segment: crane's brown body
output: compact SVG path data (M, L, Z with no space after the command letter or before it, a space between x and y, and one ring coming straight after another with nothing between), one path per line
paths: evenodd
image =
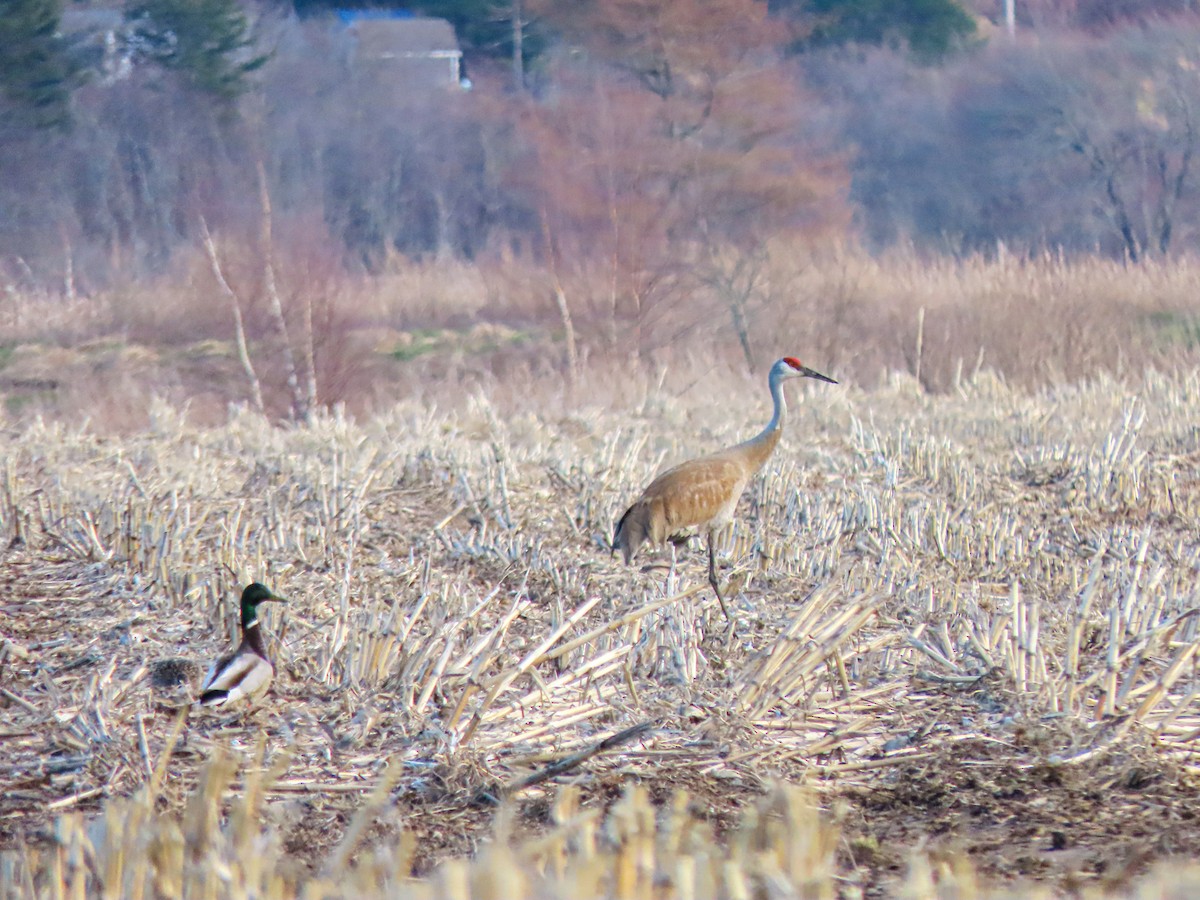
M836 381L801 365L795 358L779 359L770 370L769 385L774 405L773 417L761 433L750 439L720 452L682 463L656 477L618 521L612 544L613 550L620 549L627 565L633 560L643 543L661 544L681 532L694 527L706 533L708 546L709 580L728 619L729 614L720 591L715 569L714 537L716 532L730 523L745 487L771 456L780 441L786 409L781 387L783 381L793 377L810 377L832 383Z
M747 484L771 456L781 437L781 428L772 431L718 453L685 462L659 475L626 511L618 523L613 541L614 547L622 550L625 562L630 563L643 543L662 544L672 536L690 528L698 527L717 530L731 523L738 502Z

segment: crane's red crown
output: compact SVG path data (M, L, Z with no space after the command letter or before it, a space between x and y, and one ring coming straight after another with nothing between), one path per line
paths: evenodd
M804 368L802 364L796 358L792 357L785 357L783 361L793 368L799 371Z

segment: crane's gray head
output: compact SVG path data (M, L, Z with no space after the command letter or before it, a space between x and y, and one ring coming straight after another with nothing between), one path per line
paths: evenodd
M780 378L807 377L830 383L837 384L835 380L801 364L795 357L785 357L777 361L772 368L770 375L771 379Z

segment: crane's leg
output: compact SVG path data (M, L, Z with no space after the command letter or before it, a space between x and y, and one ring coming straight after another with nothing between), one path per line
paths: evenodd
M714 591L720 604L723 613L728 622L732 624L733 620L730 614L724 599L720 591L719 582L716 572L715 564L714 531L710 529L708 533L708 580Z
M670 546L671 560L670 566L667 577L666 588L666 593L669 596L677 592L677 548L675 543L671 542Z

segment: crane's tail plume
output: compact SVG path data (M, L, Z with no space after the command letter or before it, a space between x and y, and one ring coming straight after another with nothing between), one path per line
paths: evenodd
M629 507L618 522L614 534L612 545L613 551L620 549L626 564L630 563L636 554L640 546L649 537L649 505L639 502Z

